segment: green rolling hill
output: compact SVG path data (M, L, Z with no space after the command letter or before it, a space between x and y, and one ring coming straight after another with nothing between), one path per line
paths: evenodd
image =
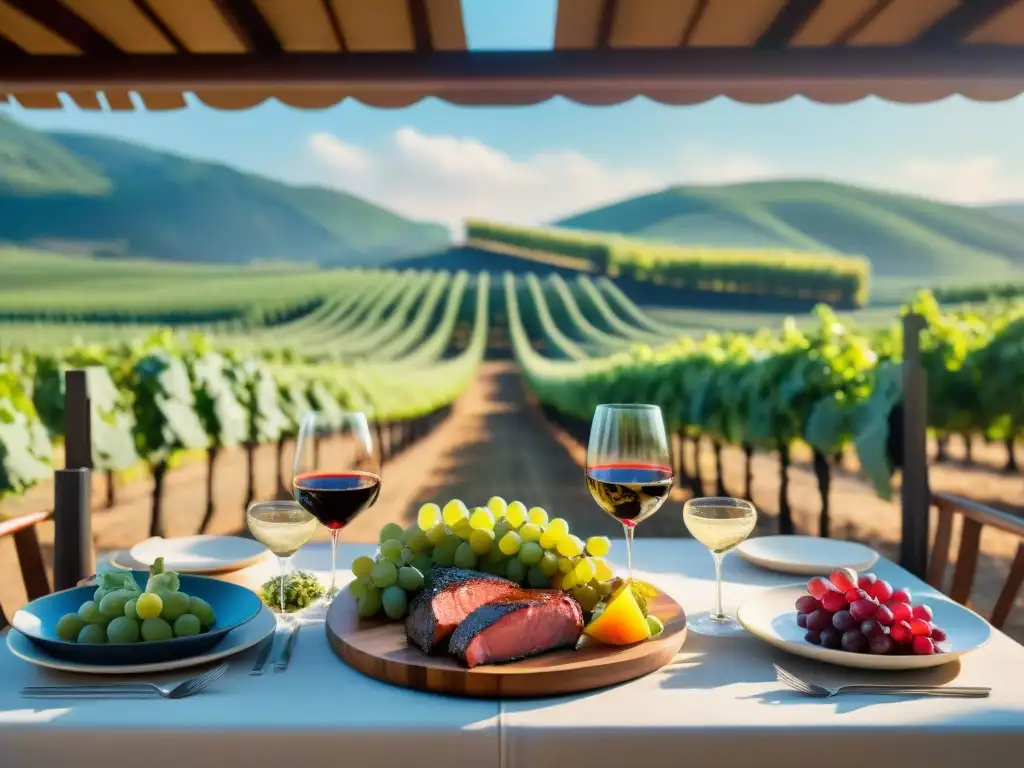
M35 196L60 195L85 196L110 194L111 182L99 168L85 158L77 156L43 134L29 130L0 116L0 196Z
M1024 203L1006 203L986 207L988 211L999 217L1005 218L1024 226Z
M557 222L557 226L621 233L641 238L691 245L787 248L798 250L832 250L869 257L875 278L902 282L912 278L934 283L955 280L977 282L1024 274L1024 207L967 207L832 182L801 180L785 180L716 186L680 186L588 211Z
M325 266L371 266L446 246L451 236L442 225L413 222L353 196L324 188L292 186L214 163L195 160L96 135L37 132L0 116L0 242L60 249L93 251L178 261L241 264L256 261L313 261Z

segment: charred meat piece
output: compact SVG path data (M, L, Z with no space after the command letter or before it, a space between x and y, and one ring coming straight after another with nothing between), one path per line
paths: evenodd
M580 606L572 597L561 592L550 593L544 590L526 590L526 593L540 591L541 595L515 601L494 603L477 608L460 624L451 636L449 652L471 668L481 664L508 662L575 645L583 629L583 614Z
M481 606L492 602L518 598L528 591L508 579L475 571L457 568L434 567L430 570L425 587L413 598L406 622L406 630L409 641L428 654L437 648L445 649L444 643L454 630L468 615Z

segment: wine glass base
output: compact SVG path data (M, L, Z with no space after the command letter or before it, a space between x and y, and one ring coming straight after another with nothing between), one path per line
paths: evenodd
M698 635L715 636L736 636L746 632L743 626L732 616L726 615L719 617L714 616L709 612L704 612L688 618L687 628Z
M279 610L276 615L276 623L281 627L290 627L295 625L298 623L294 613L281 613Z

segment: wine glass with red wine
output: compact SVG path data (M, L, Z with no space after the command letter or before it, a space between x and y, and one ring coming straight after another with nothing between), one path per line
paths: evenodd
M632 543L635 526L655 513L667 499L673 483L673 472L666 429L660 408L653 405L631 404L605 404L598 406L592 420L587 457L587 485L598 506L622 524L626 542L629 577L632 578Z
M296 501L329 530L332 544L332 573L328 599L336 594L336 555L338 538L342 530L360 513L376 502L381 486L380 465L366 417L361 413L330 414L310 411L304 418L297 438L293 477L293 493Z

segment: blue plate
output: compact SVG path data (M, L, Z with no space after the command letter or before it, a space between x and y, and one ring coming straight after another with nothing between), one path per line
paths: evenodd
M210 603L215 613L215 625L199 635L154 642L90 644L79 644L61 640L56 633L56 624L63 615L77 612L81 604L92 599L97 586L78 587L45 596L30 603L16 613L12 620L12 626L53 657L63 660L96 665L141 665L183 659L209 651L229 632L253 619L261 610L262 600L247 588L213 578L182 574L180 578L180 590L191 596L196 596ZM143 589L148 579L148 572L132 571L136 581Z

